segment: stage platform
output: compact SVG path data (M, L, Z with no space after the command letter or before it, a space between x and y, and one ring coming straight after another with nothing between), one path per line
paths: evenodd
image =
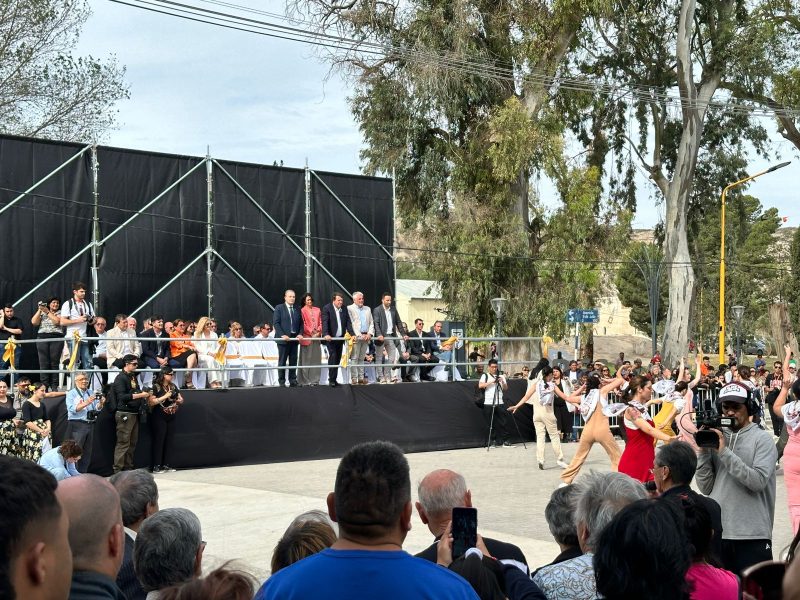
M476 381L465 381L329 387L321 386L290 388L265 387L182 391L185 402L176 416L171 466L181 469L296 461L339 457L355 443L379 439L393 441L407 453L479 447L486 444L488 428L481 411L475 406L473 398ZM113 416L104 410L95 424L95 434L90 471L105 476L112 473L115 428ZM66 426L66 412L64 396L46 401L53 417L54 445L62 441ZM136 467L149 467L150 433L149 424L141 424L135 459ZM524 406L514 417L524 441L534 440L531 406ZM525 380L511 380L505 396L507 406L520 400L526 388ZM512 426L512 441L521 441L517 431Z

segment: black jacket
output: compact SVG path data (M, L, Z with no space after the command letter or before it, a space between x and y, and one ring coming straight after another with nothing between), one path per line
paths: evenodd
M432 353L430 342L431 340L425 332L418 334L416 329L415 329L408 333L410 338L407 342L407 349L410 354L419 356L425 353Z
M133 399L132 394L142 392L137 387L135 374L128 374L123 371L118 374L113 384L113 390L117 411L133 413L139 413L142 402L142 399Z
M125 596L119 589L113 580L102 574L89 571L73 571L69 596L70 600L126 600Z
M498 560L505 561L514 561L521 564L527 568L527 562L525 557L520 548L512 544L484 537L483 540L491 555ZM414 556L433 562L437 562L437 553L438 537L437 540L430 546Z
M140 335L141 338L149 338L141 341L142 351L142 358L150 358L154 360L157 358L170 358L170 336L163 330L161 336L157 338L153 329L150 329Z
M116 580L117 585L122 591L128 600L145 600L147 594L144 591L135 573L133 563L133 554L135 542L126 531L125 536L124 558Z

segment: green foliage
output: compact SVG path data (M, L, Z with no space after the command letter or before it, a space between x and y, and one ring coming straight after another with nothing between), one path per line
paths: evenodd
M113 57L103 61L88 57L75 57L72 53L82 27L90 13L86 0L0 0L0 119L0 131L15 134L78 141L94 141L114 124L114 105L121 99L129 97L124 80L124 68L119 67Z
M792 239L790 265L791 271L791 275L788 279L786 287L786 301L789 310L790 320L794 328L795 336L800 336L800 227L798 227Z
M636 242L631 244L624 258L625 262L618 270L614 281L622 304L630 309L630 320L632 325L638 329L649 334L652 330L648 289L651 283L658 281L659 299L659 308L657 314L657 332L662 330L668 301L668 286L666 269L663 268L663 253L657 245L643 242Z

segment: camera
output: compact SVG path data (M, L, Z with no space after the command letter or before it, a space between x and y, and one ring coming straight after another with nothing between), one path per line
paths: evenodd
M91 424L92 423L96 422L96 421L98 417L99 411L91 409L87 411L87 422Z
M46 302L42 300L41 299L38 303L38 307L46 309L48 306Z
M176 387L176 389L173 389L170 395L170 399L173 400L177 400L179 393L179 392Z
M86 315L86 323L89 325L94 325L96 321L96 317L93 315Z
M719 448L719 439L717 433L710 429L719 429L723 427L731 427L734 423L734 419L730 417L724 417L719 414L716 403L713 399L710 398L702 400L695 414L695 423L699 430L694 435L697 445L702 448Z

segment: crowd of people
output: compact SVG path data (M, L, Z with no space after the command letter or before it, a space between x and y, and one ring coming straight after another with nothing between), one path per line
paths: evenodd
M158 485L146 470L123 471L107 479L85 473L58 481L44 468L21 458L0 456L0 512L0 597L13 599L244 600L348 598L510 600L664 599L729 600L740 598L772 598L783 589L785 600L800 598L800 565L795 563L796 536L785 561L761 562L760 538L737 539L748 521L763 525L743 499L717 496L742 485L743 466L723 457L724 451L698 454L687 442L677 441L659 447L655 460L655 489L649 490L639 481L621 472L591 472L580 475L572 485L555 489L543 510L547 524L560 552L550 562L532 569L520 547L460 526L454 511L479 508L462 474L437 468L420 479L413 503L409 466L401 450L392 443L376 441L356 445L343 456L336 472L334 488L323 500L328 510L307 512L294 519L273 549L270 577L260 585L252 576L228 563L203 576L204 543L200 519L187 508L160 509ZM403 549L414 509L431 534L432 544L413 556ZM710 497L689 487L694 477L705 492L711 474Z
M72 297L62 303L56 296L40 303L29 322L35 330L41 382L51 391L59 390L59 373L74 368L89 372L98 368L100 380L107 386L108 371L120 371L125 355L137 356L139 370L158 370L167 365L179 371L183 388L218 388L224 385L330 385L435 381L433 371L441 364L443 369L450 369L454 340L443 335L441 320L426 330L422 319L416 319L411 330L400 318L390 293L384 293L374 309L365 305L363 292L352 293L352 303L346 306L343 294L335 291L329 303L319 308L310 293L305 293L297 304L294 290L286 290L283 302L275 307L272 322L259 321L252 326L252 334L247 334L241 322L233 320L220 332L216 320L205 315L196 320L181 318L167 320L159 313L146 318L139 332L136 318L122 313L115 315L112 327L106 318L97 314L86 297L87 285L75 281ZM0 348L23 337L25 325L15 314L12 304L6 304L0 319ZM0 375L9 383L9 366L21 364L22 344L15 344L0 362ZM459 380L460 373L454 369L453 376Z

